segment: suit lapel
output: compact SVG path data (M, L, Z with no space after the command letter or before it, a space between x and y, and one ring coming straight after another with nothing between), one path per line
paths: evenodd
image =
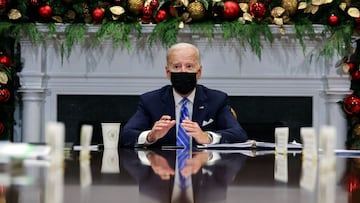
M208 111L207 109L208 107L207 98L206 94L205 94L202 86L198 85L197 87L195 96L194 100L193 113L192 120L197 122L201 128L202 124L202 121L205 119L207 111Z
M171 86L167 87L169 88L166 88L162 96L162 100L164 108L164 114L168 114L169 115L174 119L175 119L175 106L174 97L173 95Z
M167 114L165 115L170 115L172 119L176 119L175 114L175 105L174 98L171 86L168 86L168 88L166 88L161 97L161 100L163 104L163 110L162 115ZM174 127L169 130L168 134L169 135L164 138L167 140L166 143L172 143L174 146L176 143L176 127Z

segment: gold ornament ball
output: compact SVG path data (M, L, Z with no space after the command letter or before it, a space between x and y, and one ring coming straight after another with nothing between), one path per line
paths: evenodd
M205 8L205 7L202 2L197 1L195 1L191 3L188 6L188 12L190 13L190 17L194 20L200 20L204 18L206 9Z
M285 10L289 12L289 15L294 15L296 13L298 5L298 1L296 0L282 0L281 8L282 6Z
M145 0L130 0L128 1L129 11L137 16L141 14L143 6L144 6Z

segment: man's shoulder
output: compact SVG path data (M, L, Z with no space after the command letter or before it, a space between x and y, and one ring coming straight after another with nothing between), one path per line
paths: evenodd
M203 94L215 96L227 96L227 93L224 92L220 90L209 88L203 85L199 85L201 84L197 85L197 91L202 92Z
M153 90L146 92L141 95L143 97L159 97L159 96L164 94L165 92L169 92L171 90L171 86L170 85L166 85L158 89Z

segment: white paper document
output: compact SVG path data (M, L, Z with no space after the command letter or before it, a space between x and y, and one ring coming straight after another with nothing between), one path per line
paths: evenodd
M232 143L216 144L198 145L197 148L201 149L220 148L230 148L228 149L235 148L269 148L274 149L276 145L275 143L267 142L263 142L252 140L248 140L248 141L240 143ZM291 149L301 149L303 144L292 141L294 142L288 143L287 147Z
M99 150L99 146L97 145L90 145L89 148L90 151L98 151ZM82 150L82 146L80 145L74 145L73 148L74 151L81 151Z

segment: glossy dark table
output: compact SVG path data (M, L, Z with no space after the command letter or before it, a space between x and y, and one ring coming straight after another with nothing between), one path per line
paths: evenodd
M194 202L204 203L215 202L236 202L257 203L261 202L322 203L329 203L333 202L350 203L360 202L360 158L336 157L336 163L333 167L321 164L321 157L317 160L302 160L302 153L289 153L285 156L272 153L253 157L239 152L227 153L212 151L195 152L193 158L198 161L194 163L192 179ZM149 203L154 202L171 202L171 197L174 180L172 175L167 181L160 167L145 165L139 158L140 154L146 155L150 163L161 165L166 162L171 169L175 166L175 150L145 150L121 149L117 151L92 151L90 159L79 159L79 151L67 151L63 167L52 167L42 161L25 161L21 169L17 166L13 166L14 170L6 170L6 166L2 165L2 176L10 171L10 183L5 184L4 178L0 178L0 202L21 203L58 203L75 203L82 202L86 203L137 202Z

